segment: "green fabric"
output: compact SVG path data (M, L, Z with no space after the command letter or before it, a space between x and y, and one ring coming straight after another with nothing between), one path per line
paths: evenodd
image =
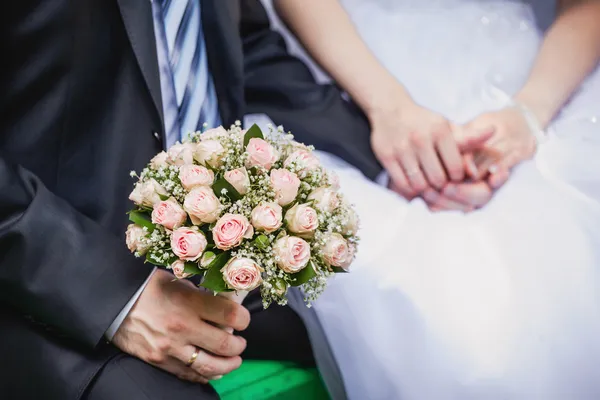
M294 400L330 400L317 369L307 369L301 368L292 363L286 363L270 361L245 361L241 368L218 381L213 382L214 387L223 400L273 400L277 399Z

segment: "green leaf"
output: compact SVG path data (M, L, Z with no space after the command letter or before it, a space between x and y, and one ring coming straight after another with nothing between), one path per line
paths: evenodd
M229 198L233 202L238 201L242 197L239 193L228 181L223 178L216 180L212 187L213 190L217 197L225 196ZM225 190L225 193L222 192Z
M248 144L251 138L257 138L264 139L264 136L261 130L258 126L258 125L255 124L247 130L244 137L244 141L243 143L245 148Z
M131 211L129 214L129 220L135 224L147 228L149 233L153 232L156 227L155 226L151 221L150 216L146 213L145 213L138 211Z
M263 251L267 249L270 244L268 237L263 234L261 234L255 238L254 241L255 244L258 249L263 250Z
M230 257L229 252L224 252L217 255L213 261L208 267L208 269L200 286L211 290L215 292L221 292L232 291L227 286L223 278L221 270L226 264Z
M184 265L184 272L187 273L194 275L198 275L203 273L204 271L200 269L197 263L187 262Z
M299 272L295 274L291 275L292 279L291 284L293 286L299 286L307 282L311 279L315 277L317 274L315 267L312 261L310 261L305 268Z
M163 201L165 201L169 199L170 197L167 195L158 194L160 199Z

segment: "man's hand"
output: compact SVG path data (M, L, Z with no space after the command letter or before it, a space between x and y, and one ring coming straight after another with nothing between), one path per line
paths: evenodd
M198 290L190 281L174 281L173 275L165 271L157 270L152 277L137 302L128 315L113 338L113 344L123 351L186 380L203 383L237 369L241 364L240 355L246 347L246 340L227 332L214 325L230 327L238 331L246 329L250 321L250 314L245 308L230 300ZM186 365L194 353L199 348L199 355L190 367Z

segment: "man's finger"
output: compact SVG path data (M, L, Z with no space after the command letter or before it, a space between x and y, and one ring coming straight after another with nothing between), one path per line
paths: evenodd
M221 326L234 328L237 331L242 331L246 329L250 322L250 315L247 309L241 305L233 301L220 296L215 296L208 293L198 292L194 298L196 304L192 305L202 320L209 321Z
M170 373L178 377L179 379L202 384L208 384L208 379L199 374L194 370L188 367L182 362L175 358L170 358L166 362L160 365L152 364L153 365Z
M247 344L245 339L227 332L220 328L211 325L203 321L198 321L200 322L196 329L191 332L190 337L185 338L188 342L197 347L208 351L216 355L226 357L232 357L239 356L245 349Z
M197 355L190 366L188 368L194 370L197 374L210 380L218 379L223 376L237 369L241 366L242 360L240 356L230 357L221 357L210 354L203 350L190 345L181 347L177 354L174 354L174 357L181 361L187 366L193 355L197 350Z

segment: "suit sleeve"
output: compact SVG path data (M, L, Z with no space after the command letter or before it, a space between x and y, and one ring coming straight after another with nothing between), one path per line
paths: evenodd
M375 179L382 169L370 147L370 127L363 113L352 103L343 99L338 88L333 85L318 84L308 68L302 61L290 55L282 36L271 29L267 13L258 0L242 0L240 30L243 42L245 83L245 97L248 113L265 113L277 124L292 132L299 141L314 145L317 149L335 154L358 168L370 179Z
M152 270L152 266L144 264L129 253L122 239L115 236L93 221L75 210L66 202L49 191L35 175L19 166L11 164L0 158L0 302L60 335L68 336L92 347L98 343L115 318L144 282Z

